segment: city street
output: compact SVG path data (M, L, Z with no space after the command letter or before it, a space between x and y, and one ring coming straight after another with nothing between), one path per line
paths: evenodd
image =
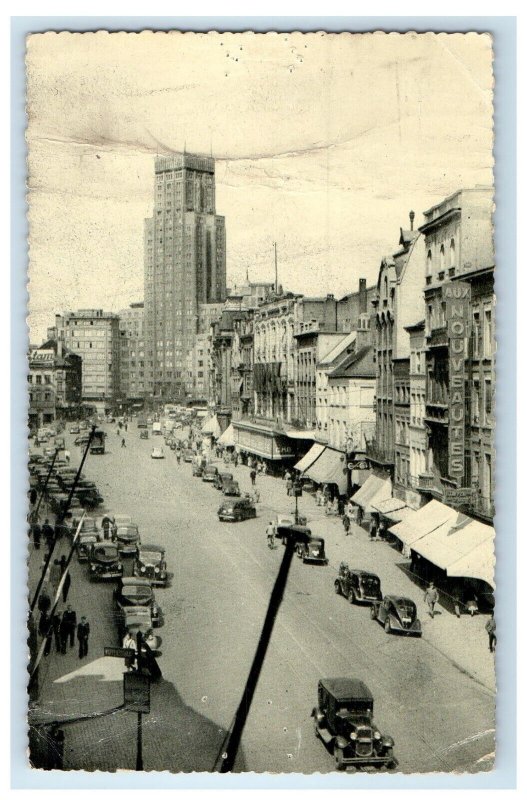
M475 771L491 767L494 747L494 696L492 686L492 656L488 653L483 619L457 618L443 608L433 621L425 612L421 587L411 582L400 555L383 542L371 543L361 528L345 539L340 519L326 518L309 495L298 501L314 532L326 537L327 567L306 565L295 558L242 741L237 770L261 772L328 772L335 769L333 757L315 737L311 712L316 702L317 681L322 677L356 677L367 683L375 698L374 719L381 732L393 735L399 768L402 772ZM170 719L172 703L189 711L181 724L164 725L162 742L152 713L144 730L145 769L212 771L216 754L241 697L283 551L266 547L265 527L277 512L291 512L294 507L282 481L271 477L257 477L261 497L256 520L222 524L216 516L222 493L191 474L191 464L177 464L175 454L164 445L165 460L150 459L151 448L163 442L160 436L141 441L134 421L125 435L127 448L122 448L115 426L107 426L107 454L88 457L83 474L95 481L105 500L104 508L115 514L129 514L139 526L142 541L164 545L171 579L169 587L154 589L164 617L160 663L164 682L151 688L153 711ZM333 584L342 559L354 567L375 570L381 579L383 592L404 594L416 600L423 627L422 640L386 634L381 625L371 620L368 607L354 606L335 594ZM90 584L85 567L74 560L72 598L78 614L88 614L92 630L88 662L102 658L104 645L118 644L112 614L111 585ZM81 724L88 742L90 725L103 725L108 744L104 756L90 751L90 769L134 766L119 761L119 741L134 753L135 715L116 714L105 719ZM53 654L47 680L75 671L80 665L72 653L62 657ZM455 659L456 637L475 662L472 670ZM229 466L244 492L249 490L249 469ZM84 705L78 713L104 709L105 696L91 692L92 709ZM119 680L122 662L114 659L115 702L121 702L122 690ZM75 466L82 455L66 433L67 444ZM83 761L71 756L71 767L82 768ZM204 722L195 729L192 711ZM75 725L66 734L75 738ZM49 692L44 680L42 696Z

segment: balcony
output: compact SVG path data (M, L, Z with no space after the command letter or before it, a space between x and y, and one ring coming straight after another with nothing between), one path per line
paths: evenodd
M448 347L448 340L446 326L438 329L433 329L428 335L428 348L444 347Z

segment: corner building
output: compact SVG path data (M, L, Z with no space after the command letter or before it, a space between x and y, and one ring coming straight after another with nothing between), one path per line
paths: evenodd
M154 213L152 218L145 220L145 318L147 381L147 393L155 400L184 400L196 392L196 376L188 365L187 356L194 347L199 327L200 305L223 303L226 293L226 246L224 217L215 214L215 164L213 158L184 153L155 159Z

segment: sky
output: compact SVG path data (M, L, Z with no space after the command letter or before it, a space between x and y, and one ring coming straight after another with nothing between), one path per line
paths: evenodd
M485 34L278 34L104 33L46 33L27 38L28 194L30 235L28 324L31 343L42 341L57 312L80 308L101 308L114 312L143 297L143 219L153 213L154 157L183 151L211 154L216 158L216 209L226 217L228 286L250 280L274 280L273 242L277 242L279 279L285 288L308 295L332 292L338 297L357 289L360 276L374 284L382 257L396 251L400 227L409 227L408 214L413 209L419 226L424 211L459 188L492 183L492 39Z

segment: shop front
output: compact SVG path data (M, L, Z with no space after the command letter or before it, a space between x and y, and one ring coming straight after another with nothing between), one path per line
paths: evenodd
M254 457L265 460L272 471L280 472L282 466L290 465L293 460L297 458L296 450L292 441L288 439L285 433L276 431L271 428L264 427L252 422L233 420L234 441L236 449L243 457Z

